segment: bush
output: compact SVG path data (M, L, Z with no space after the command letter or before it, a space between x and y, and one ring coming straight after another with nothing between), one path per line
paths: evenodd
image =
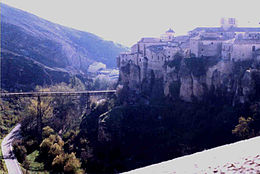
M53 143L49 138L45 138L47 139L44 139L40 145L40 156L43 158L47 158L49 150L50 150Z
M79 160L80 159L77 159L74 153L72 153L68 155L67 161L64 167L64 172L67 173L76 173L78 169L79 171L81 164Z
M232 130L232 133L243 139L245 138L249 138L250 135L252 135L252 133L249 128L250 123L254 120L250 117L247 118L247 119L243 117L240 117L239 119L239 123L240 124L236 125L235 129Z
M52 159L53 159L58 155L62 153L63 153L62 145L61 147L60 145L56 143L52 145L48 153L48 156Z
M16 157L19 162L22 163L25 161L27 153L27 151L25 147L25 146L22 145L22 141L20 140L16 140L13 144L13 150Z
M54 133L54 131L51 127L47 126L43 128L43 130L42 134L43 138L47 138L48 137L52 134Z
M35 150L36 148L37 150L38 145L39 145L37 141L32 139L28 139L27 141L26 139L25 146L26 147L28 154L29 154Z
M52 163L52 167L54 172L63 172L64 168L65 158L65 154L63 153L58 155L54 158L54 159Z
M60 153L62 154L57 155L54 159L52 163L52 165L53 171L58 172L73 173L78 173L82 172L83 173L81 169L80 170L81 165L80 161L76 157L74 153L68 154Z

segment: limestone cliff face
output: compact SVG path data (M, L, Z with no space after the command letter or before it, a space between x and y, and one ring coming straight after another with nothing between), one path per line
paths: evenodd
M237 62L227 61L215 58L179 58L179 60L174 60L166 62L160 71L158 70L147 69L145 75L141 75L143 67L130 63L120 68L120 77L119 82L133 97L134 93L137 101L141 94L147 98L152 98L153 95L175 99L180 99L188 102L201 101L205 99L209 96L221 97L226 98L228 103L244 103L253 99L258 94L260 71L258 62L253 60ZM132 100L135 100L132 96Z

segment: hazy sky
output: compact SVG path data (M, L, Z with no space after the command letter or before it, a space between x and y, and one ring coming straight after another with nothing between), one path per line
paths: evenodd
M176 36L185 34L190 30L198 26L219 26L221 17L234 17L237 19L239 26L256 26L260 27L260 0L2 0L2 2L34 14L50 21L77 29L93 33L107 40L111 40L127 46L130 46L136 42L142 37L158 37L170 27L176 32Z

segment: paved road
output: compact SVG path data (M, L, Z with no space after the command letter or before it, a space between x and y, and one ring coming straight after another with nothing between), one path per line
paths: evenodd
M211 149L200 152L194 154L181 157L171 160L142 168L133 170L125 173L126 174L144 174L148 173L161 174L203 174L211 174L215 173L220 174L224 173L227 174L231 173L256 174L260 174L260 136L253 138L249 139Z
M22 172L18 162L14 155L12 151L12 143L14 139L19 137L21 135L19 134L20 126L22 125L18 124L12 130L3 140L1 145L3 157L8 170L8 173L11 174L22 174Z

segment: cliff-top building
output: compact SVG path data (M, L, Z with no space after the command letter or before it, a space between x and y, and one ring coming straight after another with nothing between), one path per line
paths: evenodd
M118 57L118 66L120 70L119 83L133 94L142 92L147 93L147 96L163 94L165 96L176 96L185 101L192 101L194 97L199 100L210 91L225 86L223 90L228 93L232 91L236 93L236 97L232 98L233 102L240 100L241 104L247 100L248 87L245 86L250 83L251 75L249 70L245 75L241 81L242 86L238 87L239 83L235 85L229 77L236 62L243 60L249 60L256 59L255 63L260 62L260 28L252 28L238 27L235 19L222 19L220 27L199 27L194 29L184 36L174 36L174 32L171 28L159 38L143 38L134 45L132 47L130 52L120 54ZM194 59L208 58L215 57L218 63L213 66L201 68L197 63L205 61L194 61ZM198 66L191 70L189 66ZM135 97L129 97L129 101ZM184 58L183 62L180 58Z
M191 31L185 36L180 36L174 37L174 32L171 28L162 34L160 38L142 38L141 40L131 47L131 52L123 53L118 56L118 67L122 66L129 62L131 62L137 65L142 66L147 60L148 68L159 70L163 65L165 61L173 59L175 54L178 52L186 58L193 57L218 57L227 60L245 60L255 58L260 59L259 51L260 49L260 28L238 27L237 24L236 19L232 18L226 19L222 18L220 27L198 27Z

